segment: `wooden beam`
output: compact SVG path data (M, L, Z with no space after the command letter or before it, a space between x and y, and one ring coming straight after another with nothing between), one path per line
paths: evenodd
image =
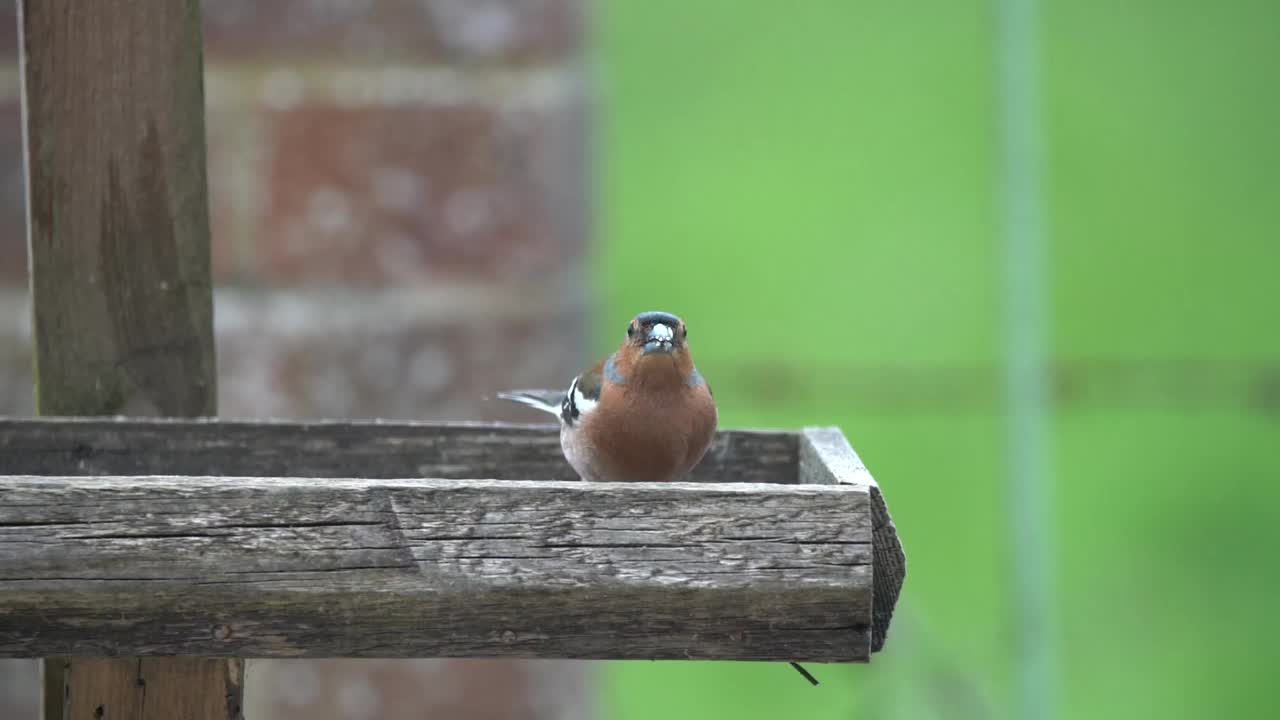
M35 419L0 419L0 474L102 475L156 474L183 475L349 477L384 478L411 477L577 480L577 476L564 459L556 426L486 423L289 422L167 419L47 418ZM692 474L691 481L796 483L798 433L731 430L718 432L711 450Z
M807 483L851 485L868 488L875 570L873 599L874 605L871 644L872 652L882 651L906 574L906 557L879 487L841 431L834 427L810 427L803 431L799 451L799 482Z
M516 657L866 661L871 653L872 530L868 486L669 483L638 484L547 481L27 476L0 479L0 656L32 656L52 653L264 657Z
M205 155L201 22L199 0L142 0L86 3L75 0L19 1L30 253L38 411L46 415L213 415L216 409ZM239 663L209 659L150 661L70 658L47 661L44 717L182 718L223 720L240 716L242 677Z

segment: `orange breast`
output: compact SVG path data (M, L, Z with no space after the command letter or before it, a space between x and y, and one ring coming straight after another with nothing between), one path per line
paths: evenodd
M585 418L581 429L595 467L601 476L597 480L642 482L680 480L699 462L709 446L717 424L716 407L705 385L692 386L682 385L668 390L639 392L626 386L606 385L596 408Z

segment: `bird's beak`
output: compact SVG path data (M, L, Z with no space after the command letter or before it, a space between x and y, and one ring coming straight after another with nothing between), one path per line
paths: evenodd
M647 330L645 341L643 348L646 353L655 352L671 352L674 348L674 332L672 328L662 323L655 323Z

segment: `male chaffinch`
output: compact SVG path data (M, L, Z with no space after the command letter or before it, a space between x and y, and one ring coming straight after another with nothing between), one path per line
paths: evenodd
M682 319L665 312L644 312L631 319L619 349L573 379L567 391L521 390L498 393L500 398L522 403L559 417L561 446L568 462L585 481L670 481L683 479L707 452L717 426L718 414L711 389L694 365L688 344L688 330ZM814 685L819 682L801 666L794 662L790 664Z
M717 409L709 386L695 367L687 342L688 330L682 319L665 312L644 312L631 319L620 348L575 378L566 391L524 390L499 393L498 397L525 404L560 417L560 444L569 463L584 481L671 481L683 479L706 453L717 426Z

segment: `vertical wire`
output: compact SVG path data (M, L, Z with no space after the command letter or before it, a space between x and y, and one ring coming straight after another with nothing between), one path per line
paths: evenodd
M1000 174L998 191L1003 247L1005 346L1004 395L1005 404L1009 529L1012 554L1011 627L1013 640L1013 718L1048 720L1057 716L1055 615L1053 583L1054 564L1051 480L1046 449L1048 394L1046 368L1046 234L1042 189L1043 155L1039 84L1038 0L997 0L997 55Z

